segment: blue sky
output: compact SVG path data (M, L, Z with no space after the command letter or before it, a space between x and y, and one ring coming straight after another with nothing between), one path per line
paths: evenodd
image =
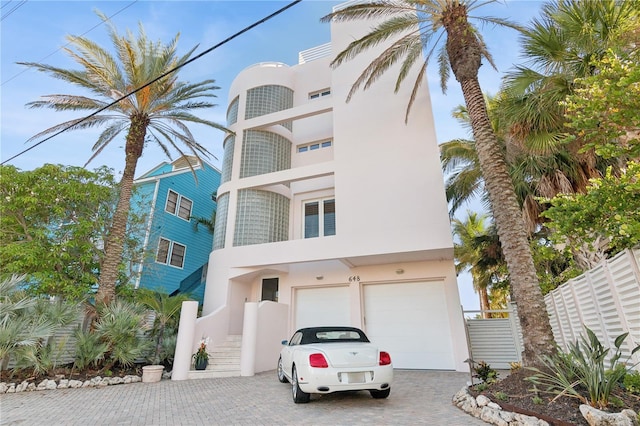
M26 141L44 129L78 116L45 109L27 109L25 105L42 95L79 93L75 87L19 65L15 62L41 62L67 68L78 67L60 48L66 44L65 36L69 34L85 36L105 47L110 45L105 28L93 9L98 9L111 18L121 34L129 29L136 33L141 22L150 40L167 42L180 32L178 47L180 54L199 44L196 55L286 5L288 1L99 1L28 1L8 14L20 1L2 0L0 88L0 159L4 161L30 146ZM218 92L218 107L204 114L206 118L224 124L228 89L236 74L248 66L262 61L275 61L296 65L299 51L329 42L329 24L320 23L319 18L329 12L340 1L304 0L278 16L242 35L184 68L180 72L180 79L193 82L213 78L221 88ZM13 160L9 163L23 170L31 170L47 163L83 166L91 155L91 148L97 137L99 130L84 130L63 133ZM515 31L488 26L481 29L499 71L494 70L486 63L481 69L480 82L485 93L496 94L503 73L519 62L518 36ZM449 81L447 95L442 94L436 66L432 66L428 73L438 142L468 137L467 131L451 118L451 111L464 101L456 80ZM542 2L514 0L482 7L476 13L481 16L497 16L524 24L537 15ZM213 165L220 167L223 135L219 131L197 126L191 131L217 158L209 159ZM119 173L124 165L123 143L115 142L88 165L90 169L106 164ZM138 164L138 176L167 159L157 148L149 146ZM461 299L465 309L478 309L478 302L467 276L460 276Z

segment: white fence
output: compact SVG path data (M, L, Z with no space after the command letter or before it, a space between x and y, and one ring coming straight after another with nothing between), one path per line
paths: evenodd
M545 299L555 340L561 348L567 349L567 344L576 341L583 332L585 326L593 331L605 347L613 348L616 337L625 332L630 332L621 349L626 359L632 348L640 344L640 247L633 250L626 250L584 274L567 282L546 295ZM632 364L640 363L640 352L636 352L631 361ZM640 369L640 365L636 365L636 369Z

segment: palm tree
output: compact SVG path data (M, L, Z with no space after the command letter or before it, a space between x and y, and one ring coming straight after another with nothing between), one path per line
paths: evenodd
M499 242L494 227L487 227L487 215L480 215L474 212L467 211L467 216L466 220L452 219L452 226L453 232L460 242L454 244L454 255L456 259L456 269L458 273L469 269L472 278L474 290L479 294L480 310L485 311L491 309L489 290L503 261ZM487 318L491 317L490 313L482 312L482 317Z
M460 84L470 119L485 185L493 210L493 214L511 278L512 290L518 309L524 340L523 362L529 365L536 364L540 354L550 354L555 351L554 340L527 238L527 234L501 146L493 131L478 78L478 72L483 58L492 63L491 57L477 28L469 22L470 12L490 1L477 4L474 0L379 0L371 3L355 4L333 12L321 19L336 22L386 18L366 35L352 42L333 60L332 65L336 66L355 57L360 53L391 39L396 40L365 68L351 88L351 96L363 85L365 90L395 64L401 63L396 86L402 84L412 66L423 59L422 52L426 51L427 55L420 67L408 105L407 116L420 84L424 83L427 64L433 52L437 51L443 90L451 70ZM509 22L493 17L476 18L479 22L518 28Z
M601 58L609 48L621 51L636 48L633 39L625 36L637 31L640 24L640 12L637 1L602 0L598 1L558 0L546 3L542 8L541 17L533 19L521 36L524 65L518 65L505 76L503 91L505 95L500 108L511 143L519 145L524 149L540 154L554 153L560 150L567 151L580 161L582 179L578 183L580 193L585 190L589 178L598 177L606 167L599 164L593 151L579 152L583 141L578 138L571 144L564 143L567 133L564 116L565 108L561 102L573 91L575 78L591 76L597 71L592 61Z
M186 295L182 295L170 296L166 293L154 291L144 291L140 298L140 303L153 311L155 315L154 323L152 333L156 340L152 360L153 364L158 364L162 361L161 354L164 344L164 340L171 331L167 329L171 322L177 323L183 302L191 299Z
M62 123L45 130L34 136L31 140L72 126L73 130L105 125L106 129L101 133L93 147L94 152L88 163L121 133L126 132L125 153L125 165L120 184L120 195L106 242L96 302L108 303L114 299L116 282L121 259L134 177L138 160L142 155L146 142L155 142L169 158L174 150L184 157L188 153L197 157L211 155L206 147L197 142L185 122L201 124L225 131L223 126L193 115L191 111L210 108L216 106L207 99L215 97L213 92L218 89L214 80L206 80L196 83L180 82L174 72L145 87L105 110L103 113ZM49 95L27 105L33 108L51 108L58 111L95 111L102 108L187 62L194 51L195 47L179 58L176 51L179 34L168 45L148 40L141 23L137 39L131 32L122 37L104 14L97 13L107 25L110 37L116 53L115 57L109 52L88 39L80 36L67 36L70 48L63 48L82 68L78 70L65 69L38 63L21 63L88 90L94 97L79 95Z

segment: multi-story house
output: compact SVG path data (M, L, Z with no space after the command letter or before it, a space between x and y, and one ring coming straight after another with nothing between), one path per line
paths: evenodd
M427 82L422 83L407 123L404 115L418 69L414 69L398 92L394 93L397 67L393 67L366 91L358 91L348 104L345 100L355 80L382 48L370 51L334 69L329 65L334 56L370 28L368 23L332 23L330 43L300 53L297 65L269 62L257 64L241 71L230 86L227 123L234 134L226 137L213 247L207 281L202 317L180 327L192 333L191 347L177 349L173 379L187 379L188 359L202 335L211 338L213 347L241 334L240 374L247 375L275 368L282 341L302 326L347 325L361 327L372 341L391 353L394 367L467 371L468 351L454 265L452 237Z
M206 162L200 162L196 157L184 157L170 163L164 162L134 181L135 193L131 207L134 212L146 218L143 240L143 257L132 267L136 288L149 288L170 293L187 293L202 303L204 292L204 283L207 272L208 257L212 247L213 235L207 226L198 225L196 217L211 220L216 207L215 194L220 182L220 171Z

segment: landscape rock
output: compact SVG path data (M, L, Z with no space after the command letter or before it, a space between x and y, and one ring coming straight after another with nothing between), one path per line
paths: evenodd
M580 412L590 426L638 426L637 414L632 410L626 409L618 413L607 413L585 404L581 404L580 407Z
M499 426L549 426L549 423L545 421L532 416L527 416L522 414L509 412L502 410L499 404L493 403L490 399L483 395L474 398L469 392L466 386L454 395L452 403L456 406L467 413L488 423Z
M107 377L103 378L99 376L84 381L69 379L65 379L63 375L58 375L55 380L51 379L42 379L39 383L24 381L18 384L5 382L0 382L0 394L9 393L17 393L31 391L39 391L74 388L101 387L123 384L137 383L142 381L141 377L136 375L128 375L124 377Z

